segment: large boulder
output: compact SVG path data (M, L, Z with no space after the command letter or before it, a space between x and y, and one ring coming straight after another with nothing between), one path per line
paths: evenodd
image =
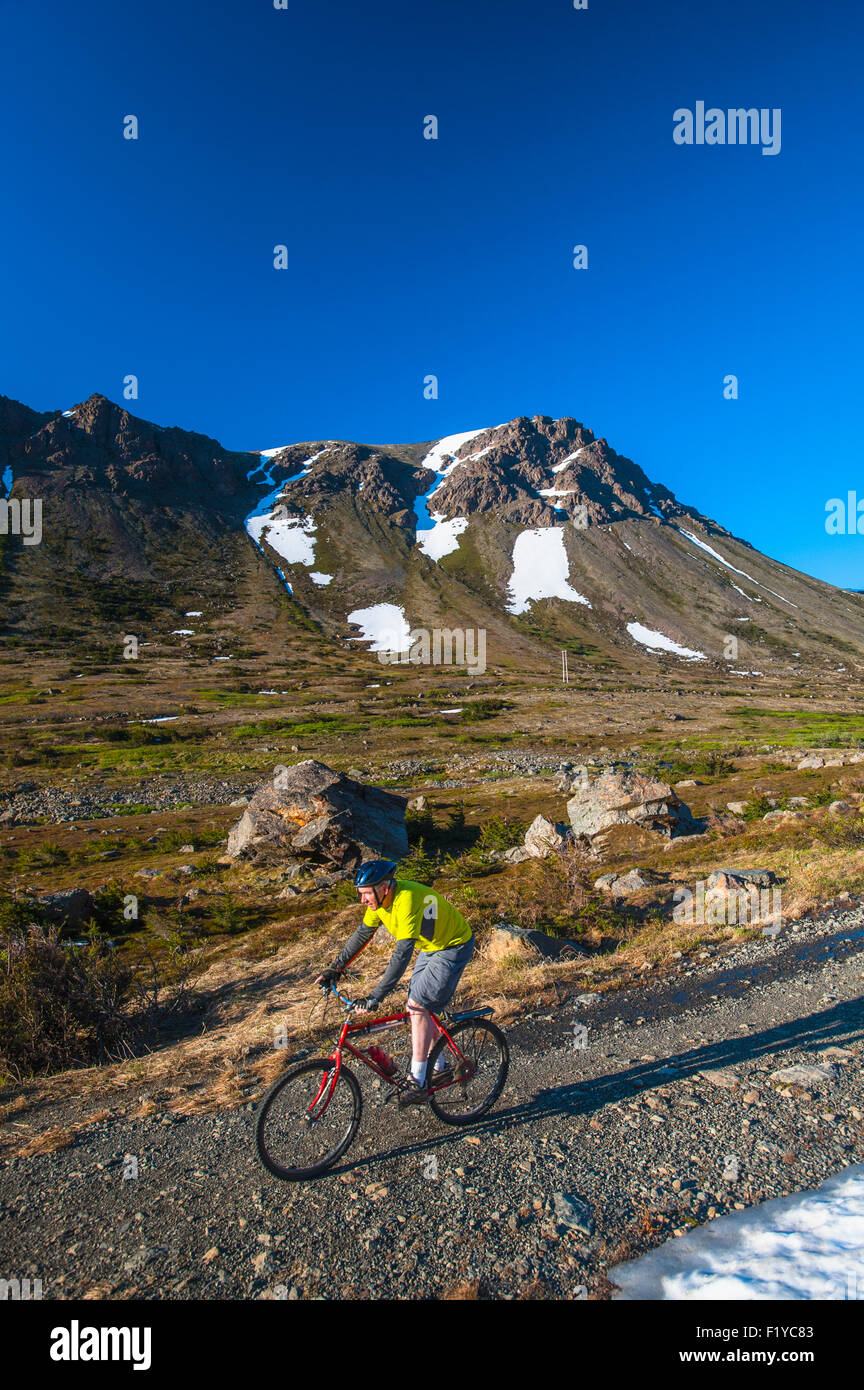
M546 858L555 853L562 853L572 842L572 834L568 826L554 823L542 815L537 815L524 836L524 848L532 858Z
M85 921L92 915L95 905L89 891L82 888L58 891L37 897L35 901L42 914L50 921L75 924Z
M279 770L277 777L258 788L229 836L227 854L231 859L250 858L259 863L297 861L333 872L351 870L362 860L375 856L400 860L409 852L405 820L406 799L358 782L312 759Z
M631 770L609 770L582 788L567 802L567 811L574 834L595 848L608 841L616 828L621 827L627 832L649 832L649 839L657 834L670 838L696 832L698 827L689 809L678 797L671 786L660 780Z

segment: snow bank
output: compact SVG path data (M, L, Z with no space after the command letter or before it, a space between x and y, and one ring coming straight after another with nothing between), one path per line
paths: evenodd
M747 1210L723 1215L680 1238L673 1239L639 1259L610 1269L608 1278L622 1290L618 1297L627 1300L836 1300L864 1298L864 1165L858 1164L832 1177L817 1189L773 1200Z
M569 565L564 545L563 528L547 527L523 531L517 538L513 550L513 573L509 582L507 611L517 615L525 612L531 602L539 599L555 597L592 607L589 600L572 588L568 583Z
M679 645L660 632L652 630L637 622L627 624L626 630L635 641L652 650L665 650L680 656L696 660L707 659L705 654Z

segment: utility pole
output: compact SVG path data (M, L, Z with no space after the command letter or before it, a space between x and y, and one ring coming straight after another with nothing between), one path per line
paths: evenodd
M569 676L568 653L565 648L561 650L562 667L562 685L569 685Z

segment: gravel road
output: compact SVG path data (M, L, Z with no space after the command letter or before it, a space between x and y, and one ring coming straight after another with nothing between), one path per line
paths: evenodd
M466 1283L483 1297L608 1297L605 1269L722 1212L813 1186L864 1156L864 1005L864 906L784 928L779 937L707 951L637 988L604 996L577 996L509 1026L511 1077L494 1111L469 1130L444 1127L427 1111L397 1114L363 1078L366 1106L356 1144L329 1176L307 1184L281 1183L260 1168L254 1155L251 1108L194 1118L113 1119L82 1132L73 1146L54 1154L10 1161L0 1171L0 1276L42 1278L45 1298L439 1298ZM794 1064L827 1067L826 1076L794 1087L770 1079L774 1070ZM58 1125L77 1117L67 1104L43 1117ZM128 1155L137 1158L139 1177L124 1178Z

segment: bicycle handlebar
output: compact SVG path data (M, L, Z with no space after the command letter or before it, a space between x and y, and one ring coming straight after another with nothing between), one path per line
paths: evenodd
M331 981L330 988L332 992L348 1009L353 1010L357 1008L356 1002L341 994L334 984Z

